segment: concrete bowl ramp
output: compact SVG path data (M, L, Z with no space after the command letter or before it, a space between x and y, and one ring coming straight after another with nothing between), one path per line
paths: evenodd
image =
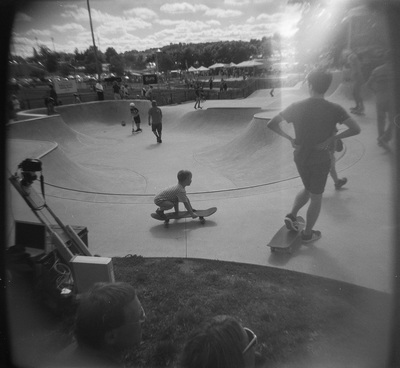
M280 182L298 177L292 158L292 149L288 141L280 139L266 127L267 121L275 114L275 110L247 107L211 108L195 111L188 105L163 107L163 133L164 143L158 145L147 123L147 112L150 106L149 101L134 101L141 113L143 134L132 135L129 101L109 101L57 107L59 115L38 117L10 124L7 138L23 140L29 145L27 140L55 142L55 147L39 155L44 167L46 184L59 191L77 192L95 194L97 198L102 195L114 195L127 196L144 195L153 196L158 190L176 180L176 173L183 168L192 169L195 179L188 192L199 193L246 188ZM126 122L126 126L121 126L122 121ZM60 192L56 192L60 196L65 196Z
M267 121L289 103L308 96L297 89L276 89L273 98L268 90L258 91L246 99L206 101L203 110L193 110L194 102L173 106L161 107L163 114L163 143L159 145L147 124L148 101L135 101L141 113L143 133L132 135L129 112L129 101L106 101L56 107L59 115L45 116L43 109L21 113L18 121L7 126L7 173L12 174L23 159L30 157L42 159L47 202L65 224L88 226L91 253L110 257L134 254L150 257L208 258L278 267L344 281L390 292L393 278L391 272L393 242L391 180L394 170L393 157L376 144L376 127L374 106L368 102L365 116L355 116L361 127L361 134L344 140L345 150L340 153L336 167L340 177L345 176L350 180L343 190L335 190L332 180L328 178L317 229L322 231L324 237L310 247L302 247L290 257L276 257L265 246L282 224L296 194L303 187L292 160L292 148L289 143L266 128ZM190 219L178 221L166 230L162 224L151 219L150 215L156 208L152 198L157 191L176 182L176 174L181 168L193 171L193 182L187 189L192 204L198 209L217 207L218 211L203 225ZM9 246L13 243L12 232L13 220L36 221L35 217L15 190L10 189L7 195L9 203ZM350 100L343 100L343 107L347 109L354 103ZM33 185L40 191L37 180ZM122 127L122 119L128 124Z
M267 128L267 122L272 117L272 113L264 112L255 115L245 129L236 138L222 146L213 147L213 149L204 150L195 154L195 159L203 164L211 166L217 171L221 172L224 176L230 179L236 188L261 185L290 179L298 176L297 172L292 160L293 155L291 145L287 142L278 138L278 136Z

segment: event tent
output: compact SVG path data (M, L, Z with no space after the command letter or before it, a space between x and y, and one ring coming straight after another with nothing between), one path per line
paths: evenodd
M209 65L209 69L223 68L228 66L230 64L216 63L214 64L210 66Z
M264 64L255 60L247 60L249 61L244 61L236 65L236 67L252 67L264 65Z

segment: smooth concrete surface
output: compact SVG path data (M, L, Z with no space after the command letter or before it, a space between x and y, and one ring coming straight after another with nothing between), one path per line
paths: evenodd
M307 97L304 86L276 90L271 98L269 90L256 91L249 99L207 101L201 110L193 110L194 102L163 107L163 144L158 144L147 123L148 101L135 100L141 114L143 133L132 135L129 114L129 101L107 101L57 107L59 115L34 117L8 125L8 176L15 172L18 164L27 157L42 159L47 204L65 224L86 226L88 230L89 248L94 255L110 256L141 255L147 257L182 257L215 259L277 267L339 280L387 292L391 291L393 252L393 186L394 156L376 144L377 133L373 99L366 100L366 116L354 116L362 128L361 134L344 140L345 150L337 155L339 176L348 177L348 184L340 191L335 190L332 179L328 179L321 212L316 228L322 231L323 237L312 245L303 246L291 255L272 254L266 244L282 225L285 214L290 210L294 197L302 186L292 159L292 149L289 143L266 128L266 122L282 108L294 101ZM176 183L176 174L181 168L193 171L193 184L186 189L194 208L202 209L215 206L219 209L202 226L198 220L187 219L171 222L168 228L149 216L156 208L153 202L154 194L165 187ZM12 245L14 220L38 221L16 190L9 185L8 223L9 245ZM337 88L327 99L340 103L347 109L354 104L347 97L348 87L339 83ZM41 192L36 181L32 187ZM128 124L123 128L120 121ZM300 214L305 216L305 207Z

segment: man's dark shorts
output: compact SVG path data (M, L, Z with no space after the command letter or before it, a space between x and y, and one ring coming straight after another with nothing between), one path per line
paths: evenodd
M160 134L162 130L162 124L152 124L152 131L154 132L158 132L156 133Z
M303 183L306 190L313 194L323 194L329 173L331 164L329 160L324 162L311 165L300 165L296 163L297 168Z

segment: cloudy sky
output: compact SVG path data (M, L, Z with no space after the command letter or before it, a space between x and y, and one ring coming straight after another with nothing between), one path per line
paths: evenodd
M103 53L108 47L112 47L118 52L133 50L141 51L150 48L158 48L174 43L193 43L232 40L241 40L260 39L278 32L283 36L291 36L296 30L296 25L299 19L299 8L292 6L286 6L286 0L188 0L184 1L164 0L90 0L90 5L96 44ZM44 45L55 51L73 52L76 48L81 52L87 49L92 43L87 4L87 0L75 0L63 1L50 0L46 1L28 1L25 6L20 8L14 21L12 53L25 57L33 55L33 47Z

